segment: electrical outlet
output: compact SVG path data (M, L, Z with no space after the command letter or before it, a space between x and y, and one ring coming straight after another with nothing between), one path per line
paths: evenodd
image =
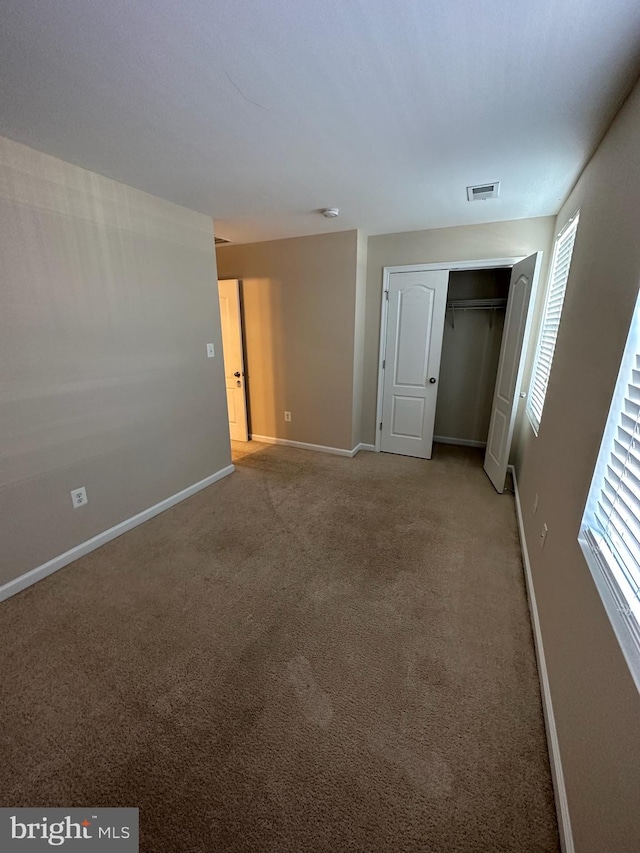
M214 345L213 343L209 343L205 346L207 346L207 358L211 358L215 357L215 352Z
M534 515L537 513L539 498L539 496L537 492L535 495L533 506L533 513Z
M284 420L287 422L291 422L291 412L287 411L285 411L284 414Z
M542 531L540 535L540 548L544 548L548 531L548 528L546 522L543 526Z
M77 508L88 503L88 499L86 489L85 487L81 487L71 491L72 504L74 508Z

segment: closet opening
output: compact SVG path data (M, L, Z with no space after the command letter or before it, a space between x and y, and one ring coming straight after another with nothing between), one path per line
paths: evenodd
M434 441L476 447L485 447L487 442L510 284L511 268L451 270L449 279L434 430Z

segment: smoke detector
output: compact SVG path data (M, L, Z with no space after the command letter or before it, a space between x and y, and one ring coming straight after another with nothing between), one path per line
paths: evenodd
M468 201L483 200L493 198L497 198L499 194L500 182L492 182L485 184L467 187L467 195Z
M326 218L334 218L338 217L340 212L338 208L325 208L320 211L322 215Z

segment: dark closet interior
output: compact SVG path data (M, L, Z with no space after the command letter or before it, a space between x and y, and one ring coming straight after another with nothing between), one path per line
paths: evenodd
M509 268L455 271L450 273L435 422L434 439L481 446L486 443L500 351L511 272Z

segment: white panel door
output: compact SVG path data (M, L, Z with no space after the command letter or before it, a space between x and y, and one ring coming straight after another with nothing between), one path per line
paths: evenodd
M394 272L389 275L388 305L382 411L381 451L431 459L438 382L445 317L449 272L443 269L418 272Z
M248 441L246 398L245 394L244 363L239 288L239 280L220 280L218 284L224 360L224 366L230 433L231 440Z
M500 355L484 464L484 469L498 492L503 493L524 367L524 357L531 324L530 306L535 293L542 254L538 252L515 265L512 270Z

